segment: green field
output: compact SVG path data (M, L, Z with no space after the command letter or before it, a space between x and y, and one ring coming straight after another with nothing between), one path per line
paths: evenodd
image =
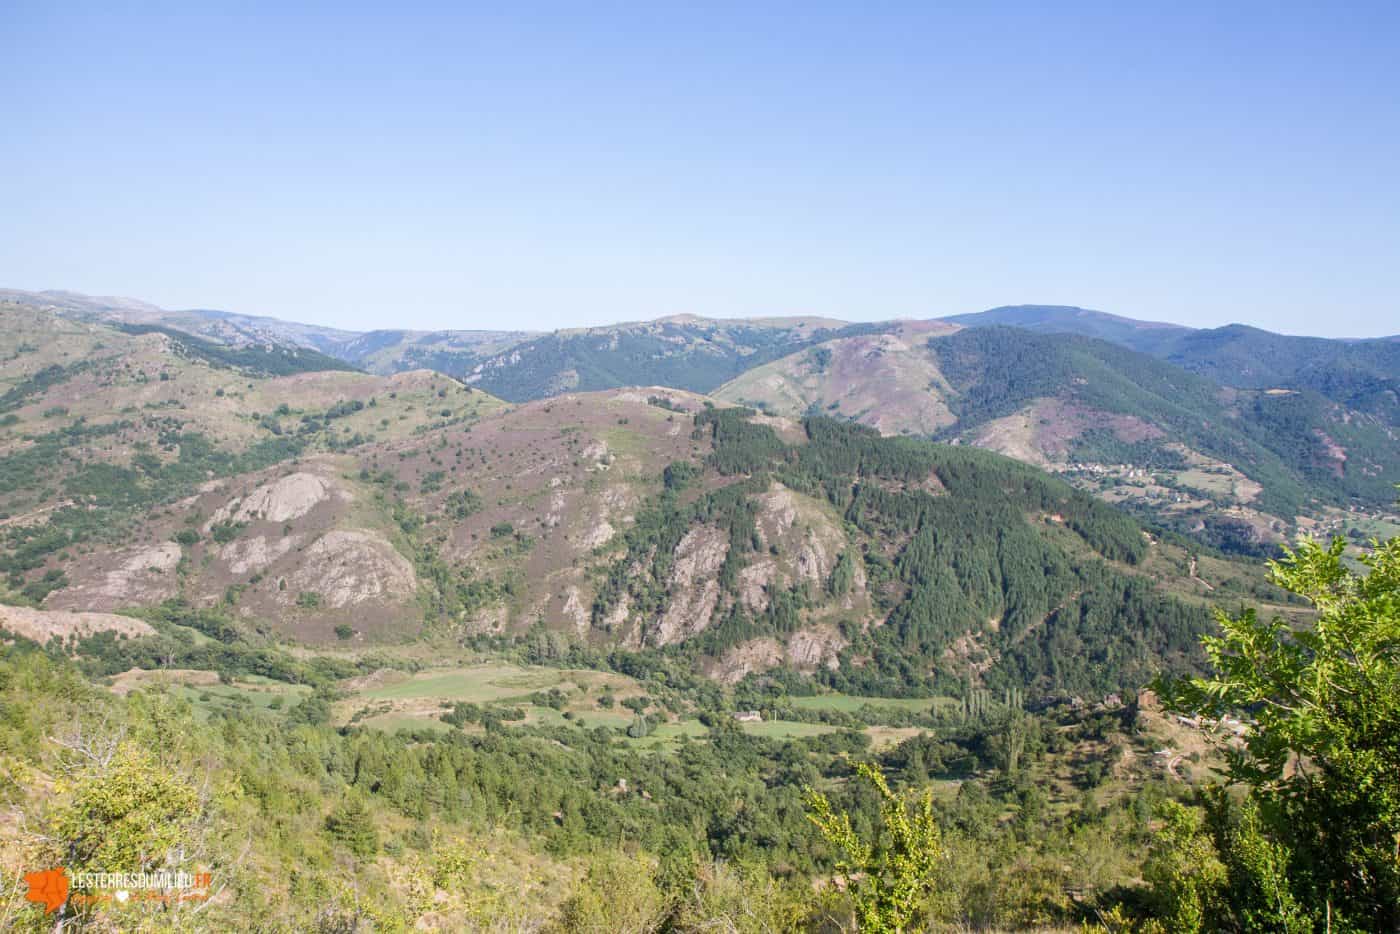
M826 710L853 713L868 705L877 708L894 709L927 715L934 707L949 708L956 705L957 701L948 697L925 698L893 698L861 696L833 693L807 696L795 696L787 699L794 708L805 710Z
M214 710L229 710L240 707L250 707L270 711L275 699L281 699L281 709L285 711L293 706L311 690L307 686L285 684L257 676L249 676L231 684L190 685L182 684L171 687L172 693L189 701L195 709L196 716L205 720Z
M612 728L624 728L633 721L633 715L626 711L600 710L576 710L572 712L572 717L567 719L563 716L563 712L552 708L532 705L525 707L527 725L556 726L564 726L579 723L590 729L600 726Z
M407 680L367 690L361 696L367 699L384 700L431 698L476 703L486 703L523 696L558 685L566 679L567 672L548 668L529 669L507 664L486 664L450 670L421 672Z
M669 722L658 725L649 735L640 739L628 739L632 745L644 749L673 748L683 735L693 739L705 737L710 730L697 720L686 719L674 722Z
M751 735L776 739L789 739L820 735L836 731L840 728L831 725L779 720L772 721L748 722L739 724L743 731Z
M410 714L389 713L366 718L359 725L392 733L401 729L418 730L427 729L435 731L451 731L453 727L439 720Z

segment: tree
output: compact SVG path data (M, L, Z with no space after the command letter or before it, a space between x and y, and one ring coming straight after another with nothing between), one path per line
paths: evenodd
M940 831L934 816L931 790L913 807L891 791L882 772L873 766L862 762L855 767L859 776L873 784L880 798L881 831L873 842L860 839L854 830L849 813L837 813L825 796L809 787L805 790L809 819L839 854L836 866L850 892L860 930L867 932L900 932L918 927L925 918L928 900L933 890L934 874L943 852Z
M1209 837L1203 830L1203 814L1174 801L1167 801L1160 806L1161 829L1155 834L1143 874L1151 889L1150 905L1157 921L1166 923L1171 931L1198 932L1212 915L1222 910L1221 896L1226 880L1226 872Z
M1266 927L1282 930L1300 905L1332 929L1400 930L1400 539L1391 540L1359 558L1366 573L1354 573L1343 560L1345 541L1338 537L1327 546L1307 540L1270 565L1273 582L1311 602L1318 612L1313 625L1293 631L1282 620L1262 621L1252 609L1234 617L1218 614L1222 634L1202 639L1213 672L1207 676L1160 686L1169 710L1214 717L1241 712L1254 719L1241 750L1231 750L1228 776L1248 790L1251 807L1257 807L1258 830L1241 837L1238 822L1216 821L1216 845L1231 871L1231 906L1237 914L1247 910ZM1287 866L1286 891L1267 892L1251 875L1250 866L1277 880L1277 866ZM1238 853L1241 839L1258 853Z
M364 799L357 794L351 793L326 818L326 827L333 837L342 843L356 856L365 857L372 856L378 851L379 843L373 815Z
M181 777L166 770L152 754L131 741L112 745L110 752L88 755L81 771L59 783L58 792L72 791L69 799L52 814L55 835L64 851L62 856L70 870L141 871L164 866L185 841L187 833L201 812L198 791Z
M653 868L645 859L607 850L591 859L584 878L561 908L561 929L582 934L642 934L656 929L665 912L664 897L652 878Z

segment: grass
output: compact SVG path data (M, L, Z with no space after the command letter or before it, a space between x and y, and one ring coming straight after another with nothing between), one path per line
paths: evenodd
M522 666L503 661L485 661L477 664L426 670L399 681L365 687L335 705L340 722L367 708L378 712L356 721L365 726L388 730L410 727L441 726L440 716L451 704L459 702L487 706L521 707L527 715L523 721L507 721L506 726L570 726L624 728L633 721L633 713L624 709L602 709L596 705L596 697L604 692L624 698L641 692L635 680L609 672ZM563 710L530 702L530 695L558 687L568 699Z
M528 669L504 663L496 663L442 671L420 672L408 680L367 690L362 696L367 699L384 700L432 698L473 703L486 703L524 696L559 685L566 680L566 672L548 668Z
M871 751L881 751L896 746L910 739L928 732L918 727L899 727L873 726L866 728L864 732L871 737Z
M740 727L748 734L773 739L789 739L821 735L837 731L839 728L831 725L779 720L740 723Z
M310 688L303 685L291 685L256 676L250 676L231 685L223 684L196 685L182 684L172 687L171 693L188 700L194 708L197 717L203 720L216 710L229 710L241 707L250 707L270 711L275 699L281 699L281 710L285 712L310 693Z
M934 707L951 708L957 703L954 699L945 697L923 698L893 698L862 696L833 693L807 696L796 696L788 699L794 708L806 710L826 710L853 713L867 706L928 714Z
M531 705L524 708L527 716L525 723L529 725L554 726L563 726L581 722L586 727L590 729L600 726L615 728L625 727L632 722L633 715L627 712L595 710L572 710L572 718L566 719L561 711L552 708Z
M1234 478L1228 474L1212 472L1197 468L1193 468L1176 472L1177 482L1187 486L1213 494L1225 496L1234 495Z
M451 725L430 717L411 714L388 713L367 718L361 721L358 725L393 733L401 729L418 730L427 729L439 732L446 732L454 729Z
M709 729L697 720L686 719L678 721L659 724L648 736L638 739L628 739L631 745L644 749L660 749L664 751L673 751L683 735L695 739L708 735Z

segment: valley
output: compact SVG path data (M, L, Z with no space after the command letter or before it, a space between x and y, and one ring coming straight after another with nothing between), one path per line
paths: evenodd
M543 336L479 335L451 352L484 355L456 373L341 357L356 337L253 319L85 303L71 297L46 308L29 299L0 305L0 630L0 760L8 775L109 774L64 758L72 726L109 731L133 771L179 777L214 768L226 784L190 818L230 836L200 852L239 894L210 908L220 920L296 916L298 924L501 929L550 923L581 931L613 911L668 912L680 929L749 903L769 930L802 927L852 910L830 879L834 856L808 819L812 790L831 795L868 828L876 805L852 777L855 762L875 762L899 789L929 791L945 832L943 920L995 929L1057 929L1135 905L1162 831L1157 815L1221 778L1249 723L1180 718L1148 689L1157 677L1200 674L1215 609L1251 607L1301 628L1317 619L1314 604L1272 581L1260 559L1301 529L1347 535L1352 561L1400 525L1392 505L1372 494L1394 471L1388 416L1314 403L1288 431L1266 429L1283 394L1226 386L1096 339L936 321L857 325L794 318L722 324L687 318ZM14 808L48 821L31 778L4 786ZM35 845L18 825L0 825L7 868ZM374 907L331 882L350 863ZM1325 455L1288 453L1309 430L1326 434Z

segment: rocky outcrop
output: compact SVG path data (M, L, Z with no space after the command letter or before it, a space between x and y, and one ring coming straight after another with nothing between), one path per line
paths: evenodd
M748 565L741 569L738 575L739 598L744 607L753 612L761 612L767 608L770 602L768 587L774 583L777 573L776 563L772 559L764 558Z
M156 631L144 621L124 616L104 613L40 610L9 606L0 606L0 630L43 644L53 639L85 638L101 632L112 632L131 637L153 635Z
M182 556L181 547L172 541L118 552L110 556L94 556L100 563L91 571L78 575L74 584L53 594L47 602L55 608L104 610L144 603L155 603L174 595L177 589L176 569Z
M230 574L240 576L260 572L301 544L302 536L289 535L276 538L265 536L253 536L237 540L222 547L220 556L226 562Z
M720 596L720 588L716 576L728 553L728 538L722 530L712 526L699 526L689 531L676 547L672 569L668 583L670 599L664 612L647 633L646 641L651 645L662 646L682 641L704 630L710 623Z
M584 606L579 588L572 586L566 590L563 612L565 618L571 621L577 633L581 636L585 636L589 628L590 616L588 609Z
M412 596L418 583L412 565L383 538L364 530L334 530L320 537L307 549L305 558L288 579L287 600L295 600L299 592L313 592L319 595L322 606L338 609L369 602L396 602Z
M848 643L834 626L824 624L804 628L792 634L785 645L775 638L769 637L752 639L731 648L711 666L710 675L726 683L735 684L749 674L763 671L785 664L802 671L809 672L823 666L834 669L838 666L838 654Z
M215 512L206 528L223 521L247 522L260 519L271 522L287 522L305 515L321 503L331 499L333 489L323 477L308 472L297 472L260 486L241 499L232 500Z

